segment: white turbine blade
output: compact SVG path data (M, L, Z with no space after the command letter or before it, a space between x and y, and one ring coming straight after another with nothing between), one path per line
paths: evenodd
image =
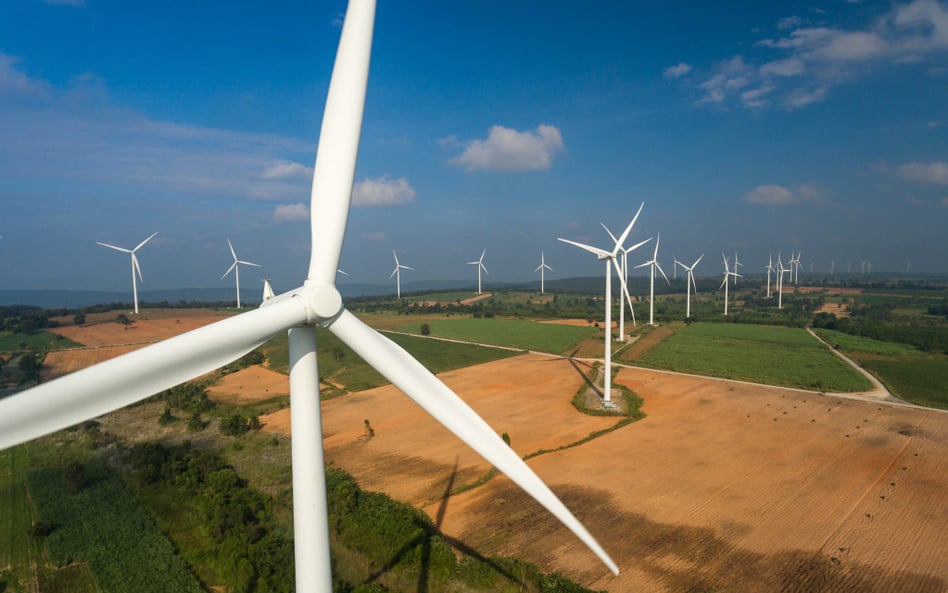
M95 242L99 245L107 247L121 252L128 253L132 253L132 250L127 249L108 244L100 242Z
M155 236L159 233L155 232L136 246L132 251L136 251L146 244L149 241Z
M724 287L727 282L728 275L725 275L724 279L721 285L719 286L719 290Z
M231 271L233 271L238 264L238 260L235 260L227 270L224 275L222 275L221 279L225 278Z
M131 256L132 264L134 271L136 271L140 281L143 283L143 278L141 273L140 266L138 260L134 251L132 251Z
M485 265L481 262L476 262L478 263L480 267L485 273L485 274L489 275L489 273Z
M546 269L552 271L556 271L551 266L544 264L543 265Z
M263 267L259 264L257 264L252 262L241 260L237 260L237 263L251 266L256 267Z
M306 313L302 302L291 298L274 305L231 317L65 376L0 400L0 450L73 425L123 407L220 367L238 358L264 342L275 333L306 321Z
M691 269L690 271L689 269L689 277L692 284L695 292L697 291L696 280L695 282L694 276Z
M627 254L637 249L652 240L651 236L650 238L644 240L626 249L623 251Z
M238 260L234 249L229 239L227 239L227 242L230 249L230 251L235 262L239 261Z
M601 225L607 233L612 241L615 243L618 243L618 240L608 227L603 223L601 221Z
M346 276L349 276L349 274L340 269L337 269L336 272L342 274Z
M641 264L634 266L634 269L642 268L648 266L652 265L653 261L648 261Z
M314 169L311 197L311 209L312 246L308 278L321 283L334 284L347 224L364 109L375 16L375 0L349 2L341 34L325 107Z
M437 420L523 489L555 516L598 556L615 575L619 569L594 538L542 481L475 411L407 352L362 322L346 309L328 328L374 368Z
M670 287L670 283L665 273L659 263L655 259L655 265L658 270L662 275L666 281L666 282Z
M642 202L638 210L633 218L622 234L616 242L615 247L611 253L615 255L622 246L632 229L644 206L644 202Z
M614 258L612 262L620 281L621 292L624 296L629 306L629 308L632 313L633 322L634 324L634 310L632 304L631 299L621 266L618 263Z
M544 268L544 265L541 263L534 271L534 273L539 271Z
M482 262L486 253L486 248L485 248L482 253L482 254L479 259L478 262Z
M395 268L387 279L390 279L395 276L396 272L397 274L399 270L399 266L397 264Z
M400 268L408 270L414 271L414 268L409 266L401 265L400 264Z
M703 256L704 254L703 254L692 264L691 268L693 269L703 258Z
M559 241L573 245L585 250L598 256L602 259L611 257L611 253L599 248L594 247L573 241L561 238L558 238Z

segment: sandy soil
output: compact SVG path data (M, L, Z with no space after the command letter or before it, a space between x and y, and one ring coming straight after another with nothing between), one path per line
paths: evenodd
M251 403L283 395L289 395L289 376L258 365L254 365L225 376L208 389L208 395L211 399L231 403Z
M473 297L462 300L461 303L463 305L471 304L478 301L482 300L487 299L493 296L493 293L487 292Z
M552 320L545 320L539 321L539 323L546 324L552 324L573 326L584 327L590 327L593 325L584 319L554 319ZM605 321L599 321L600 327Z
M795 288L800 292L808 293L813 292L824 292L827 294L834 295L845 294L850 295L863 294L863 288L837 287L817 287L799 286ZM785 292L792 292L793 287L789 286L785 286Z
M837 318L850 317L850 312L844 308L846 306L840 303L827 302L816 311L820 312L833 313Z

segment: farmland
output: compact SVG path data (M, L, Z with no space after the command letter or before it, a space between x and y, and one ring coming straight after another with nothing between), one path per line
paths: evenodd
M503 319L452 318L432 321L429 324L431 336L545 352L560 354L568 351L584 339L596 333L595 328L550 324L540 324L528 321ZM420 324L402 325L401 331L420 333Z
M866 379L836 357L803 329L716 323L701 323L692 325L671 335L653 348L642 358L641 364L651 367L704 375L814 390L847 392L868 390L872 387Z

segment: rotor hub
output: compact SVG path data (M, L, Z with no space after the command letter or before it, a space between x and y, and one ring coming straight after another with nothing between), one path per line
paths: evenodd
M342 297L334 285L328 284L319 284L311 287L308 296L309 304L316 317L316 321L325 325L325 323L333 320L340 314L343 308Z

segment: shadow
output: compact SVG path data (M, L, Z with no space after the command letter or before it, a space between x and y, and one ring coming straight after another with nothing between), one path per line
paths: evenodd
M566 359L581 377L586 384L588 388L594 391L601 400L604 395L601 388L600 388L589 378L588 373L583 370L580 365L585 366L587 370L593 369L593 366L587 363L581 363L571 357Z

